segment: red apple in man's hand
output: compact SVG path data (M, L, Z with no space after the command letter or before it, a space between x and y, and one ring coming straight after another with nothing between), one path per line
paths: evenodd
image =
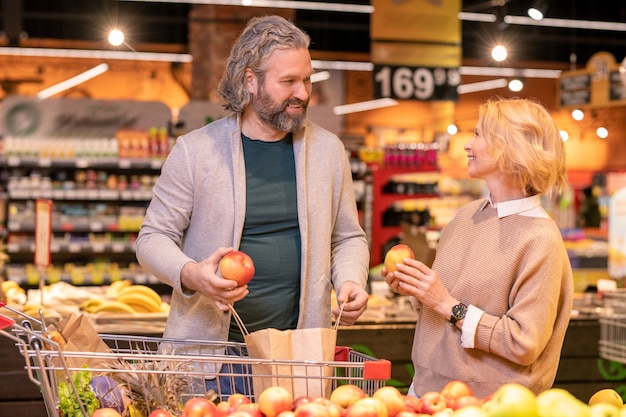
M270 386L262 391L257 400L261 413L267 417L275 417L283 411L291 411L293 406L294 399L290 391L281 386Z
M387 274L394 272L397 264L402 263L405 258L409 258L414 259L414 253L410 247L404 244L397 244L388 250L385 256L384 261L384 266L386 270Z
M238 286L242 286L248 283L252 278L254 276L255 270L254 264L252 260L246 253L239 251L232 251L225 255L221 260L219 264L219 269L223 278L230 280L236 281Z
M448 408L446 400L444 396L440 392L436 391L429 391L422 395L421 399L421 408L419 412L427 414L433 414L446 408Z

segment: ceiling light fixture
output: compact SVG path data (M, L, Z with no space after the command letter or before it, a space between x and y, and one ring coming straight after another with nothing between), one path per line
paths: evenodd
M494 89L502 88L507 86L507 80L503 78L467 84L457 86L457 94L466 94L476 92L489 90Z
M107 71L108 69L108 64L103 63L101 64L73 77L47 88L36 94L37 98L42 100L64 91L89 80Z
M172 62L187 63L192 61L192 56L189 54L163 53L118 51L96 50L74 49L42 48L1 47L0 48L0 55L15 56L45 57L68 58L84 58L104 60L110 59L119 60L149 61Z
M493 59L497 62L501 62L505 60L507 57L508 53L506 47L502 45L496 45L492 50L491 54Z
M334 106L333 109L333 113L336 115L342 115L352 113L365 111L387 107L396 105L399 103L395 100L390 98L383 98L379 99L366 101L350 104Z
M540 21L538 21L526 16L518 16L508 15L504 17L504 22L508 24L512 24L532 26L538 26L562 28L581 29L609 31L613 31L622 32L626 31L626 23L615 22L595 21L567 19L553 18L545 18ZM498 19L495 14L481 13L476 13L460 12L458 15L459 19L464 21L487 22L494 22Z
M516 78L514 79L512 79L508 84L508 88L513 92L518 92L522 90L524 86L523 82L520 79Z
M543 19L547 8L546 2L543 0L536 0L527 11L529 17L530 17L534 20L539 21Z
M127 1L158 2L165 3L177 3L203 5L218 5L245 6L293 9L313 10L338 12L361 13L370 14L374 12L374 7L370 5L364 5L344 3L329 3L323 2L301 1L271 0L123 0Z
M311 82L314 83L326 80L330 78L330 73L327 71L321 71L319 72L313 73L311 76Z
M483 67L463 66L459 68L459 73L463 75L488 76L505 77L543 78L554 79L558 79L561 74L562 70L538 69L523 69L513 68L491 67Z

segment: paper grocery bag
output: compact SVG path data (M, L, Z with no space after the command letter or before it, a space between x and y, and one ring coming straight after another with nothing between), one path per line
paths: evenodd
M306 395L312 397L329 397L332 389L332 382L333 368L322 363L311 366L304 366L305 361L334 362L337 334L337 330L328 328L299 329L282 331L272 328L257 331L244 336L249 357L267 360L252 366L254 392L257 396L266 388L270 386L281 386L290 390L294 398ZM269 360L289 360L290 364L283 364L273 363Z
M64 351L73 352L110 352L110 348L106 345L93 326L87 317L83 315L77 315L72 313L60 321L49 326L49 331L56 330L62 335L65 340L65 344ZM74 358L65 356L66 363L70 367L81 367L85 365L96 368L101 368L109 362L113 362L104 359L80 357L81 358Z

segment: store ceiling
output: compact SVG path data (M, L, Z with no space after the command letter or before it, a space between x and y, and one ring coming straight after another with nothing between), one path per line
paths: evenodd
M112 26L120 26L126 29L128 44L160 43L185 45L187 41L187 17L191 5L183 3L151 2L114 0L1 0L2 8L0 12L2 29L13 45L18 45L21 37L49 39L100 41L104 48L107 31ZM464 20L462 24L463 57L481 59L488 63L490 49L494 41L504 41L509 47L511 64L527 61L546 61L569 64L573 56L580 67L596 52L609 51L620 61L626 56L626 28L619 31L577 29L476 22ZM370 48L369 30L370 14L296 10L296 22L312 36L312 50L367 53ZM548 0L547 18L616 22L626 22L626 0L599 1L595 0L576 0L566 1ZM526 10L533 0L465 0L462 11L503 15L526 16ZM342 0L346 3L370 5L370 0ZM319 0L325 3L340 2L332 0Z

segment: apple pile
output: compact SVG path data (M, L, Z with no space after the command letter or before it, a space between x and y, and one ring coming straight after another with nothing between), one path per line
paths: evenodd
M626 417L626 406L618 392L610 388L598 390L586 404L562 388L552 388L537 395L524 386L514 383L504 384L485 399L475 397L470 387L462 381L453 380L446 384L441 391L428 392L419 398L403 394L394 386L385 386L377 389L370 397L359 386L348 384L334 388L329 398L301 396L295 399L287 389L277 386L266 388L257 398L256 403L245 395L236 393L216 405L204 397L196 397L185 401L180 415L173 415L165 410L155 409L146 417L426 417L430 416L437 417ZM100 408L90 417L122 417L116 410L109 408Z

